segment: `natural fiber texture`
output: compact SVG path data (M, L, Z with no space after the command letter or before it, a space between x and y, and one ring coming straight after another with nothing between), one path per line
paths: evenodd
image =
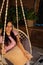
M29 60L27 58L18 46L15 47L11 50L5 54L5 58L6 58L12 63L14 64L12 65L23 65Z

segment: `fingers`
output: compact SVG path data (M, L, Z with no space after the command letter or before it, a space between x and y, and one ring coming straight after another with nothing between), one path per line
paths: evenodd
M27 51L26 50L25 55L29 61L34 57Z

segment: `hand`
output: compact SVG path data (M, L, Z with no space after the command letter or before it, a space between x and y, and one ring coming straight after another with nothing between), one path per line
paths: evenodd
M6 52L5 47L3 50L2 48L2 53L5 54L6 54Z
M26 53L24 53L28 60L30 61L33 56L27 51L24 52Z

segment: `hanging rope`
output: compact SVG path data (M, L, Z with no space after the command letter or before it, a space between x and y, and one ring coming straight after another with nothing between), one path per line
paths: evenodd
M4 46L5 34L5 30L6 24L7 16L8 6L9 0L7 0L6 8L5 19L4 28L3 39L2 50L2 58L3 60L3 52ZM2 62L3 62L4 61L2 61Z
M30 40L29 36L28 29L26 21L25 14L24 12L22 0L20 0L20 2L21 6L24 19L26 30L28 37L28 39L30 47L30 52L32 55L32 49Z
M3 0L3 1L0 12L0 19L1 17L1 16L4 4L5 0Z
M18 9L17 4L17 0L16 1L16 14L17 26L17 30L19 28L18 23Z

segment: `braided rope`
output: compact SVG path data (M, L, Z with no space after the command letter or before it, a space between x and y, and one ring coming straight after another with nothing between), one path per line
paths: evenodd
M1 17L1 16L4 4L5 0L3 0L3 1L0 12L0 19Z
M30 47L30 52L32 55L32 49L30 40L29 36L28 29L26 21L25 14L24 12L22 0L20 0L20 2L21 6L24 19L26 30L28 37L28 39Z
M17 26L17 30L19 28L18 23L18 9L17 4L17 0L16 1L16 14Z
M6 24L7 16L8 6L9 0L7 0L6 8L5 19L4 28L3 39L2 50L2 58L3 60L3 52L4 46L5 34L5 30ZM2 61L2 62L3 62L4 61Z

